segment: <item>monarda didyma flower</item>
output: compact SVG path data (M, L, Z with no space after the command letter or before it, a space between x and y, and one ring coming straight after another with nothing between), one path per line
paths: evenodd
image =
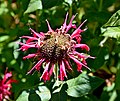
M83 29L82 31L81 26L87 21L85 20L77 29L75 24L72 24L72 22L75 17L74 14L72 17L68 25L67 24L68 13L67 12L65 20L61 28L54 30L51 28L49 22L46 20L48 27L49 31L46 33L41 32L39 33L35 32L34 30L30 28L30 30L32 34L32 36L23 36L20 38L25 38L26 40L26 42L25 43L19 42L19 43L21 46L19 50L26 51L30 48L35 48L37 49L36 53L28 54L27 56L23 57L23 59L27 59L35 57L39 60L38 61L34 66L28 73L29 74L36 70L40 71L40 69L42 66L42 64L44 64L43 69L44 67L44 70L40 78L41 79L45 80L43 81L49 80L51 75L52 75L54 70L56 70L56 68L58 68L57 71L59 75L59 76L56 77L63 81L65 76L67 78L66 70L67 71L69 72L72 71L72 67L70 64L70 59L71 59L76 63L77 69L77 70L81 72L82 71L82 67L84 67L90 70L91 69L87 66L86 59L89 58L95 58L83 53L80 53L75 50L78 48L80 48L79 49L88 51L91 49L85 44L81 44L81 35L79 35L87 29ZM69 34L68 33L69 30L73 28L74 29L75 29L71 35Z
M7 73L7 69L4 76L5 77L1 80L0 81L0 101L3 101L5 99L9 100L9 97L11 94L10 90L12 86L10 85L14 82L18 82L16 80L12 80L11 77L12 77L12 73L10 72Z

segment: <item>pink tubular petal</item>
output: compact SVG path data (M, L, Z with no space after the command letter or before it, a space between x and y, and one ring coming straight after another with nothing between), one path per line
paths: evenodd
M77 54L79 58L83 58L87 59L88 58L94 59L96 58L89 55L83 54L85 53L80 53L76 51L74 51L72 52L76 55Z
M91 70L89 67L82 63L73 56L71 55L69 55L70 58L76 62L77 66L80 66L81 69L81 65L85 67L90 70Z
M36 40L37 40L39 39L35 37L25 36L20 37L23 38L29 38L26 40L26 44L29 44L34 42ZM20 44L20 42L17 43ZM33 41L33 42L32 42L32 41Z
M60 80L64 80L64 77L68 78L67 77L65 69L65 66L63 61L61 61L60 64Z
M31 28L29 30L32 32L35 37L36 37L36 36L40 38L41 36L42 35L36 32Z
M64 31L65 30L67 26L66 21L67 23L68 13L69 12L67 12L65 20L63 24L62 30Z
M77 65L77 70L80 71L82 70L82 63L72 56L70 54L69 57L73 60L74 60Z
M81 33L85 31L77 28L72 34L71 37L72 39L79 36L80 34Z
M91 49L85 44L77 44L73 47L78 48L84 49L88 51Z
M19 81L11 79L7 81L6 84L7 85L13 83L11 82L17 83ZM12 87L12 86L11 85L11 87Z
M5 83L8 78L12 77L12 73L11 72L7 73L7 68L4 76L4 77L2 81L2 83Z
M39 70L40 70L40 67L43 62L45 59L42 59L38 61L38 63L26 74L30 74L30 73L34 71L32 70L36 70L34 69Z
M6 68L5 74L2 80L0 80L0 101L4 101L2 100L7 99L6 97L10 98L9 97L9 95L11 95L10 89L12 88L11 84L17 80L13 80L11 79L12 75L12 72L7 72L7 70Z
M80 25L73 33L72 32L71 38L76 38L74 37L78 36L80 36L78 35L86 30L82 30L80 29L81 27L87 20L86 20L81 24Z
M3 91L5 95L11 95L11 92L6 89L3 90ZM9 88L8 86L7 88Z
M36 54L30 54L28 55L23 57L23 59L27 59L32 58L36 56Z
M42 32L40 32L40 35L44 36L44 33Z
M65 65L66 63L66 68L71 71L72 71L72 70L71 66L70 66L68 61L65 59L64 58Z
M87 18L83 23L82 22L78 28L81 28L84 24L85 22L86 24Z
M40 81L42 78L45 82L50 79L49 75L48 70L50 63L51 62L48 62L42 75L40 78Z
M46 20L48 27L48 28L50 32L54 32L50 26L50 25L47 19Z
M72 24L73 19L75 18L75 15L73 15L70 21L70 22L67 27L66 32L67 33L70 29L71 28L76 28L76 25L74 24Z
M20 45L22 45L20 49L19 50L25 51L29 49L30 48L37 48L36 44L26 44L19 42Z
M49 72L50 77L51 76L53 72L53 70L55 66L55 64L52 64L51 68Z
M86 61L84 60L87 59L87 56L84 55L78 52L74 51L73 53L79 57L77 58L80 58L82 63L86 65L87 65Z
M67 77L66 73L65 68L64 62L62 61L61 67L64 73L65 77Z
M27 38L33 40L37 40L37 38L35 37L26 36L22 36L22 38Z
M73 51L73 52L76 56L77 54L79 58L84 58L86 57L82 54L76 51Z

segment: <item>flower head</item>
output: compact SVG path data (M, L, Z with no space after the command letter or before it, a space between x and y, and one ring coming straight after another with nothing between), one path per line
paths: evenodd
M9 99L9 95L11 95L11 94L10 90L12 86L11 87L11 83L16 82L16 80L12 80L11 77L12 77L12 73L10 72L7 73L7 69L6 71L4 77L1 81L0 79L0 101L3 101L3 99Z
M68 72L73 70L70 64L70 60L72 60L76 63L77 69L78 71L82 71L82 67L87 67L85 68L90 69L87 65L86 61L84 61L88 58L94 58L83 53L80 53L75 50L78 48L80 48L79 49L88 51L91 49L85 44L81 44L81 33L85 31L87 29L81 29L81 27L86 21L86 20L77 28L75 24L72 24L72 22L75 17L74 14L72 17L68 25L67 24L68 13L67 12L65 20L61 28L54 30L51 28L49 22L46 20L48 27L49 31L45 33L42 32L38 33L34 31L34 30L30 28L30 30L32 34L32 36L23 36L21 37L26 39L26 41L25 43L19 42L20 46L21 44L20 50L25 51L26 51L30 48L35 48L37 49L36 53L28 54L27 56L23 57L23 59L27 59L37 57L38 59L38 61L34 66L28 73L28 74L33 72L31 71L37 70L39 71L42 66L43 62L44 64L44 70L41 77L40 78L44 80L44 81L49 80L51 75L52 75L56 67L57 69L56 65L58 66L59 78L60 80L64 80L65 76L67 79L66 69ZM67 33L70 29L74 29L73 33L71 35Z

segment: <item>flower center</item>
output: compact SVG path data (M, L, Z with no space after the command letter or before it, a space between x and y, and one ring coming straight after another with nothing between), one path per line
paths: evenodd
M40 51L43 57L50 59L54 60L52 61L57 60L61 60L59 59L63 58L67 56L68 49L70 48L70 38L69 34L66 34L54 32L50 33L49 32L45 34L45 39L44 37L43 43L40 49Z

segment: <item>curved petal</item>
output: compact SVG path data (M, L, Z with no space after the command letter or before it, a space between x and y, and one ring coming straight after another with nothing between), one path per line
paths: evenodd
M27 59L35 57L37 54L35 53L33 54L28 54L28 55L23 57L24 60Z
M91 70L89 67L82 63L73 56L71 55L69 55L70 58L76 62L77 66L79 66L81 70L81 66L83 66L90 70Z
M46 20L48 27L48 28L50 32L54 32L50 26L50 25L47 19Z
M61 61L60 64L60 80L64 80L64 77L68 78L67 77L65 69L65 66L63 61Z
M50 63L49 61L46 65L44 72L43 71L41 78L40 76L40 81L42 78L45 82L50 79L49 72L48 74L48 70Z
M66 59L64 59L65 65L66 63L66 68L71 71L72 71L72 69L69 63Z
M73 47L75 48L79 48L84 49L88 51L91 49L85 44L77 44Z
M41 38L41 34L40 34L36 32L31 28L29 29L33 34L35 38L36 36L40 38Z
M75 15L73 15L67 27L66 32L66 33L72 28L76 28L76 25L74 24L72 24L72 22L75 17Z
M51 76L53 72L53 70L55 66L55 64L52 64L51 68L49 72L50 77Z
M87 20L86 20L81 24L80 25L73 33L72 32L71 38L75 38L77 36L81 33L85 31L87 29L82 30L80 29Z
M36 69L36 70L40 70L40 67L41 65L45 59L42 59L38 61L38 63L26 74L30 74L32 72Z

